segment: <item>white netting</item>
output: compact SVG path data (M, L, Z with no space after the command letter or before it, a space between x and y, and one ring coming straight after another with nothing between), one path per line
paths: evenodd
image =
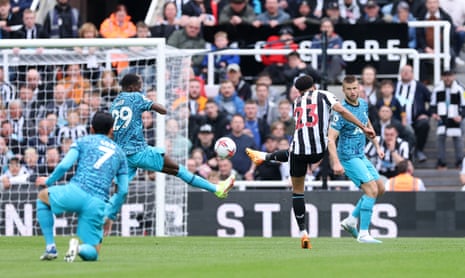
M188 116L186 99L190 70L190 57L185 55L167 55L165 47L152 45L118 47L116 43L111 47L97 47L99 40L89 40L90 48L83 45L75 49L71 43L68 48L32 49L21 48L19 53L11 49L3 49L3 54L0 58L0 64L3 68L3 79L0 79L0 119L2 123L0 138L0 159L3 188L0 192L0 235L35 235L41 233L35 218L35 202L38 190L34 184L34 176L49 174L55 164L62 156L73 139L89 132L89 121L96 110L108 110L110 104L118 92L118 80L128 72L140 74L144 81L144 89L148 97L164 102L169 111L165 117L151 113L144 115L144 122L148 144L165 145L167 153L177 162L184 164L188 154L187 144L183 143L187 137ZM120 235L186 235L187 185L179 179L165 176L165 184L159 180L161 175L139 171L129 188L128 200L122 209L121 216L113 228L113 233ZM66 235L75 233L76 219L73 215L66 215L55 220L56 235ZM8 173L8 159L14 156L18 156L26 170L23 176L10 177L8 182L4 180ZM164 185L164 202L156 203L156 185ZM36 166L25 163L34 151L28 148L34 148L38 154L38 162ZM157 209L166 212L162 214L163 227L156 227L157 219ZM157 92L157 79L160 83L160 76L165 78L164 92ZM164 57L164 68L159 68L159 57ZM160 132L164 137L164 142L156 142L161 139ZM64 100L57 100L61 95L65 95ZM73 173L68 173L66 177L69 180ZM158 91L163 91L163 87L158 86ZM60 157L55 157L57 149ZM1 147L4 140L6 148ZM110 40L104 40L106 46ZM11 128L11 135L7 132Z

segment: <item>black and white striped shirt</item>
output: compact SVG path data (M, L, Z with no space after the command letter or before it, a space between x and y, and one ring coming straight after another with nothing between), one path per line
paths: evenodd
M295 100L294 105L294 118L296 127L290 149L291 152L297 155L305 155L320 154L325 152L327 147L327 135L332 108L338 101L337 97L330 92L321 90L310 90Z

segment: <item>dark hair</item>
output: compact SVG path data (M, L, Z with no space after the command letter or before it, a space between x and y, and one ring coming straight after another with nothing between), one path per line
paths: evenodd
M130 92L137 91L136 87L141 85L141 80L139 76L135 74L127 74L121 79L120 84L121 86L123 91Z
M343 83L353 83L357 81L357 78L353 75L346 75L343 80Z
M110 113L100 111L96 112L92 120L91 125L93 129L96 134L103 134L105 135L109 133L113 126L113 119Z
M409 160L407 159L403 159L405 160L400 161L396 166L398 173L406 173L408 169L409 165Z
M394 129L398 135L399 132L396 126L392 124L387 124L389 125L386 125L384 129Z
M312 77L308 75L304 75L299 77L298 77L295 82L294 85L300 92L306 91L313 87L314 83L314 81Z

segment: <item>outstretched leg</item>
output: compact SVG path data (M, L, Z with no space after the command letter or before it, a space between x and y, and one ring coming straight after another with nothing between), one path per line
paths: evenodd
M48 190L44 189L39 193L37 201L36 200L37 218L43 235L45 239L46 246L46 250L39 260L52 260L57 258L58 252L57 252L53 234L54 220L53 214L50 207L48 199Z

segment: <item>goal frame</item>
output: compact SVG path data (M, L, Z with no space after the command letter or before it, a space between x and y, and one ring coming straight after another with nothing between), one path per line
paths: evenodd
M13 54L13 48L20 48L22 53L36 53L30 48L44 48L44 52L51 48L56 49L66 48L71 49L75 47L104 47L113 48L136 47L149 47L156 48L156 76L160 77L165 75L166 63L167 55L166 42L164 38L142 38L120 39L106 39L100 38L98 39L41 39L27 40L7 39L1 40L0 49L2 52L2 59L1 64L7 65L10 58ZM165 221L166 219L165 214L166 202L165 204L166 175L160 172L156 172L156 221L155 236L166 236ZM157 146L164 148L165 128L165 120L161 117L156 117L157 134L156 137ZM164 78L157 78L156 86L157 94L157 102L163 105L166 103L165 94L166 83ZM8 67L4 67L5 78L8 82ZM106 68L111 67L109 63Z

